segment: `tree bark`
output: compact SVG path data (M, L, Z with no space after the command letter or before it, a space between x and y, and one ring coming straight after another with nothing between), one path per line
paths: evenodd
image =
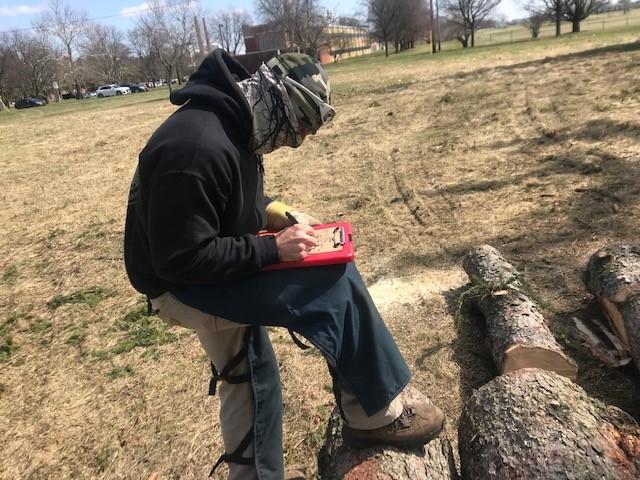
M640 371L640 244L631 245L627 244L611 244L593 254L588 263L585 276L585 282L588 288L599 301L609 321L623 345L630 353L636 366Z
M555 36L557 37L561 35L561 12L559 8L558 10L557 8L555 17L556 31Z
M490 349L495 363L502 374L517 369L530 367L550 370L572 379L577 377L577 365L569 356L564 353L547 326L543 317L532 300L525 294L517 270L502 257L499 251L487 244L469 252L462 263L474 286L473 297L486 320Z
M421 449L406 451L389 448L351 449L342 443L342 421L337 410L333 411L328 423L325 443L318 457L320 480L455 480L459 478L455 467L452 449L448 440L443 438L436 438Z
M580 31L580 21L574 19L572 23L572 32L575 33L579 33Z
M470 479L515 480L535 479L556 480L578 479L583 480L632 480L640 478L640 429L631 417L615 407L608 407L600 401L590 398L583 389L567 379L554 373L538 369L523 369L497 378L475 391L464 406L459 429L459 441L462 477Z

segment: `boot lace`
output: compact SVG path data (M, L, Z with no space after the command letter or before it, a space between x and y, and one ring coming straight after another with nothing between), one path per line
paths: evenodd
M410 427L416 414L414 408L410 406L404 406L402 414L394 421L393 426L393 431L398 431L406 429Z

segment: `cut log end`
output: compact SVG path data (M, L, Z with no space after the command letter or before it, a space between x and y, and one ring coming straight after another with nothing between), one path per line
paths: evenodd
M503 359L502 370L502 374L523 368L538 368L554 372L575 381L578 370L577 364L569 357L563 353L537 347L530 347L523 345L513 345L506 350Z
M503 373L522 368L539 368L548 369L573 380L577 374L577 365L569 356L565 354L546 324L543 316L535 304L523 291L517 270L506 261L497 250L489 246L483 246L470 251L465 258L463 267L478 288L492 288L491 295L484 293L475 297L475 301L486 321L490 349L495 364Z
M611 244L593 254L588 262L585 279L587 286L592 293L599 298L604 297L615 303L623 303L631 296L640 294L640 244Z

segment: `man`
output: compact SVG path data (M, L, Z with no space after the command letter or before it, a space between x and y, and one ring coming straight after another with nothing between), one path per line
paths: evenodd
M207 57L184 88L171 94L171 102L182 106L159 127L141 153L131 189L125 232L125 258L128 275L135 289L145 294L164 321L195 330L212 364L211 394L215 394L220 380L220 415L225 452L214 466L227 461L231 480L280 480L285 477L282 454L282 405L278 367L264 326L280 326L302 335L324 355L333 379L335 396L344 420L345 441L357 447L386 444L402 447L420 446L441 432L445 416L426 398L409 402L401 394L409 382L410 372L384 324L353 264L272 272L261 271L270 264L302 259L316 243L315 231L305 222L291 226L287 214L291 209L262 195L262 155L284 146L296 147L334 117L326 71L304 54L287 54L274 58L252 76L224 50L216 50ZM256 236L265 227L280 231L274 236ZM293 213L298 220L314 221L308 215Z

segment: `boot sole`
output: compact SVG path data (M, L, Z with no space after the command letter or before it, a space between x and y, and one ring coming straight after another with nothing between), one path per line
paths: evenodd
M374 441L370 440L353 438L343 435L343 441L346 446L360 449L378 447L393 447L406 450L415 449L424 445L425 445L440 435L444 429L444 422L438 430L432 432L426 436L418 439L414 439L403 441L388 441L378 440Z

